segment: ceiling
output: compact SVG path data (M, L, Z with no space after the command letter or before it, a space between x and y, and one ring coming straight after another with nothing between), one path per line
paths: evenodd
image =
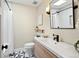
M30 5L30 6L38 7L41 4L42 0L9 0L10 2L13 2L13 3L19 3L19 4ZM33 1L34 3L37 2L37 4L33 4ZM36 1L34 2L34 1Z

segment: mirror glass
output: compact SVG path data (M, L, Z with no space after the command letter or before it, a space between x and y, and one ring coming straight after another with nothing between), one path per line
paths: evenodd
M58 29L65 29L63 28L68 29L74 29L75 27L74 22L75 24L74 19L74 11L73 4L73 0L52 0L51 7L51 11L50 9L51 13L51 28Z

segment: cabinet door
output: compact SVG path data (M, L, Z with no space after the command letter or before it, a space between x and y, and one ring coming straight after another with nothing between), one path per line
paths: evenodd
M45 48L41 45L41 44L37 43L36 42L34 52L36 57L41 58L57 58L57 56L56 56Z

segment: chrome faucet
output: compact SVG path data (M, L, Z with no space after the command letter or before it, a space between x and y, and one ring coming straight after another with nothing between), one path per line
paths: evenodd
M59 35L53 34L53 35L54 38L52 38L58 42L59 42Z

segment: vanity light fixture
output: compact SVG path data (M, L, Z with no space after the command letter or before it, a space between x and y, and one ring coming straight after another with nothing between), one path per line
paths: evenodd
M46 8L46 13L49 14L50 14L50 9L49 4Z
M54 4L54 5L59 6L65 3L67 1L65 0L59 0L55 3Z

